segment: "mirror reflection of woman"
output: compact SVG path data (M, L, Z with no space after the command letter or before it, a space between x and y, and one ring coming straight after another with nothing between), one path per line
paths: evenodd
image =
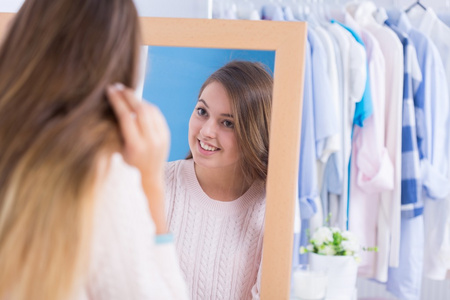
M0 300L64 300L187 299L186 287L167 228L164 206L163 177L169 142L169 133L164 118L156 108L135 98L133 89L136 85L140 34L138 16L132 0L26 0L14 19L0 49Z
M261 64L234 60L218 70L207 79L200 90L198 101L190 119L188 136L190 151L187 159L168 163L166 170L166 193L169 229L175 235L175 242L181 267L187 281L191 299L259 299L259 283L265 207L265 183L267 172L270 120L273 82L272 77Z

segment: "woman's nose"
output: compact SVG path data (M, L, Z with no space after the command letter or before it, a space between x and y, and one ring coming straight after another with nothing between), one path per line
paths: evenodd
M208 121L204 123L200 131L201 134L205 137L211 138L215 138L216 137L217 127L216 129L216 124L213 119L209 119Z

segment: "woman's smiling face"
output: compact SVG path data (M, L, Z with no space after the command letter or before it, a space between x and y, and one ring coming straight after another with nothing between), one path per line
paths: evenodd
M210 168L220 168L237 167L241 156L238 146L234 129L234 120L231 109L231 101L225 88L221 83L214 81L205 87L190 118L189 127L189 144L195 163L203 167Z

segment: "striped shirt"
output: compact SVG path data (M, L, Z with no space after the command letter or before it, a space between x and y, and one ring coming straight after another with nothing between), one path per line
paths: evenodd
M415 48L407 34L401 31L398 27L388 20L385 22L398 36L403 45L404 53L404 74L403 97L402 120L402 168L401 173L402 177L401 184L401 193L402 217L411 218L423 214L422 184L420 166L420 158L418 144L416 117L416 111L421 109L418 103L414 101L414 95L422 80L422 76L418 62Z

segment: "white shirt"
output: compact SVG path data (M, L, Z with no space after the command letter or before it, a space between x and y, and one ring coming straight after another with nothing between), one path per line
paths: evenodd
M348 31L336 23L332 23L328 28L329 32L335 37L340 47L343 71L342 90L343 100L341 104L341 138L343 167L342 174L343 172L342 193L340 201L338 223L340 228L346 229L347 225L347 201L348 179L348 165L350 157L351 147L351 135L355 103L361 100L364 91L367 75L366 52L363 46L356 41ZM332 215L335 212L331 211Z

